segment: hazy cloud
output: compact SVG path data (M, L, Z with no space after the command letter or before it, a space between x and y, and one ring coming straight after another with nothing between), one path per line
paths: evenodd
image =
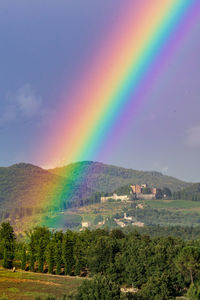
M200 147L200 125L196 126L194 126L187 130L186 135L187 133L186 143L188 146L198 148Z
M41 107L42 101L41 97L35 93L35 92L29 84L26 84L26 85L18 90L16 94L16 102L18 109L21 114L22 115L29 118L33 116L39 112Z
M2 110L0 113L0 123L1 125L12 122L18 119L29 119L37 115L40 115L41 111L42 104L42 100L41 96L37 95L33 88L32 88L30 84L26 84L15 92L14 93L10 92L6 95L4 103L2 105Z

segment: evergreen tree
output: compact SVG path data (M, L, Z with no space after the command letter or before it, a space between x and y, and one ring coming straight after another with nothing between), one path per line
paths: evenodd
M8 258L7 249L7 248L4 249L3 262L3 267L5 268L9 268L10 266Z
M61 274L61 270L62 258L62 246L61 241L58 241L55 252L56 268L56 274L59 275Z
M54 245L53 241L51 241L48 246L47 254L48 264L48 272L52 274L53 274L53 271L55 259L54 256L55 255L54 251L55 253L54 249Z
M35 270L35 261L36 251L35 247L34 238L33 234L31 232L30 239L29 247L30 251L30 269L33 273Z
M65 235L64 236L62 251L64 264L65 268L65 272L66 276L67 274L69 275L71 274L74 263L74 255L73 250L74 244L73 235L71 231L67 231Z
M78 288L78 292L75 298L77 300L86 300L84 299L91 300L111 300L109 299L115 300L119 300L120 298L120 288L118 284L113 282L108 278L104 276L98 275L99 276L95 276L92 280L84 280L80 287Z
M176 263L177 266L183 274L188 274L190 277L190 283L193 284L195 279L199 273L200 265L200 251L199 247L193 246L187 246L182 249L177 258Z
M3 257L5 257L5 266L8 266L5 268L11 268L14 257L15 245L15 240L16 240L13 228L12 227L9 222L3 222L0 227L0 253L3 253Z
M31 271L34 271L35 270L34 266L37 259L38 264L38 268L40 272L43 272L44 263L45 259L45 254L46 248L49 243L51 235L51 234L48 228L44 227L38 227L40 226L33 228L33 231L28 232L27 235L29 239L30 262L30 267Z
M42 237L39 241L38 257L38 270L39 272L43 272L45 258L44 255L46 247L46 244L44 239Z
M22 253L21 268L23 270L27 269L26 268L26 248L24 245Z
M74 269L75 275L80 275L81 268L82 270L86 264L84 252L83 244L80 239L80 237L77 237L76 242L74 248L75 267L75 271Z

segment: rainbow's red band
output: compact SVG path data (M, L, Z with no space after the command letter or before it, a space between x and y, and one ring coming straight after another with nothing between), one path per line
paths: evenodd
M40 149L41 153L46 156L46 165L53 166L83 160L93 160L97 159L98 150L103 148L108 139L108 134L116 125L115 131L120 132L116 128L120 128L122 123L126 122L126 108L131 106L133 120L140 102L138 94L145 90L146 86L151 82L154 66L158 67L158 61L163 68L163 64L159 60L163 51L167 52L167 48L171 49L172 44L175 40L173 36L180 33L180 27L191 22L191 16L196 10L200 11L198 0L142 0L130 2L123 1L121 13L118 26L110 33L106 33L105 43L99 46L99 52L86 64L86 68L79 73L83 76L75 81L71 92L66 94L67 101L63 100L59 118L56 123L52 124L51 132L47 137ZM118 120L122 117L119 125Z

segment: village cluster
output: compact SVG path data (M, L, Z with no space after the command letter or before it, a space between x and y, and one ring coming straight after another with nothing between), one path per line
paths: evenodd
M153 187L154 188L149 188L147 184L143 184L139 185L137 184L135 185L131 185L130 188L131 188L130 195L118 195L114 192L112 196L102 197L101 198L101 203L105 203L111 200L112 201L119 201L126 202L134 200L132 199L139 200L151 200L156 199L157 195L157 188ZM130 224L134 225L132 226L143 227L145 223L137 221L135 217L131 216L127 216L125 212L123 218L118 219L114 217L114 220L118 226L119 225L122 229L123 228L129 224ZM91 222L85 222L87 221L83 222L82 223L82 229L80 230L91 227ZM144 204L140 203L136 204L136 208L140 209L144 209ZM105 221L102 221L98 223L99 227L105 224Z

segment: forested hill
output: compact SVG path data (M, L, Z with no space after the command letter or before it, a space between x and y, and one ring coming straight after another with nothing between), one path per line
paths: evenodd
M67 207L74 201L77 206L80 202L94 194L94 191L89 188L84 184L80 184L66 179L60 176L51 173L39 167L29 164L21 163L8 167L0 167L0 210L6 210L23 207L26 208L32 208L36 209L40 207L44 208L44 204L49 207L51 202L52 204L63 208L63 206ZM70 195L63 192L63 186L65 191L70 191ZM51 201L56 198L57 199L56 203ZM66 202L70 199L70 202Z
M71 164L65 167L51 170L45 170L39 167L29 164L22 163L7 167L0 167L0 215L3 211L12 210L12 215L33 215L37 209L43 208L54 209L64 209L75 206L80 206L94 202L98 202L100 195L96 192L112 192L118 188L127 184L144 183L157 187L169 187L173 192L178 191L182 188L187 188L190 184L181 181L172 177L165 176L157 172L147 172L139 171L113 166L111 166L96 162L82 162Z
M141 171L103 164L103 163L89 161L80 162L71 164L64 167L47 170L50 172L57 175L66 177L71 179L75 178L81 174L86 177L84 181L87 185L89 187L98 191L102 192L112 192L120 187L125 186L131 184L141 184L145 183L151 186L162 188L167 187L173 192L190 186L191 184L184 182L173 177L167 176L161 173L153 171Z
M179 191L174 192L173 195L173 197L176 201L176 199L191 200L196 201L200 201L200 183L196 183L188 187L183 189Z

